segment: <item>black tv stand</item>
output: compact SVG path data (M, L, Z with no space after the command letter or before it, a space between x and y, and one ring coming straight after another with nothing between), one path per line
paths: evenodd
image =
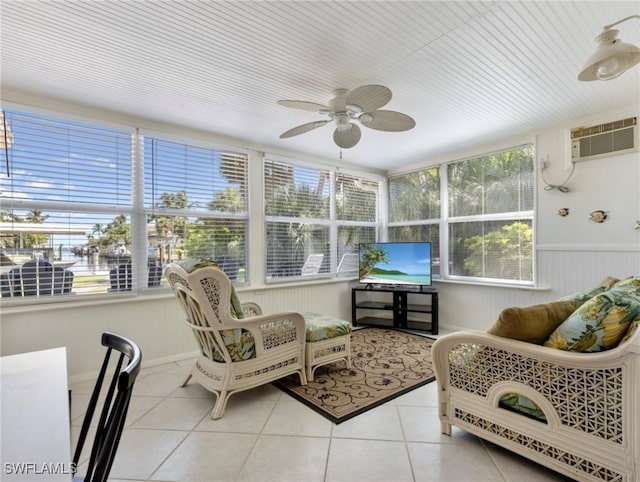
M402 287L398 286L387 287L380 285L367 284L363 286L352 287L352 321L353 325L383 326L428 331L434 334L438 334L438 293L433 287L413 286ZM424 296L430 296L430 304L422 304ZM365 312L363 317L358 315ZM409 299L419 297L420 299Z

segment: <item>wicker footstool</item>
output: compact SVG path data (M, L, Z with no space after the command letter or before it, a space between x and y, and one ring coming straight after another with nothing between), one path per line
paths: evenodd
M306 328L306 358L305 362L306 374L308 381L314 381L314 372L317 367L323 365L342 359L346 360L347 368L351 368L351 358L350 339L352 328L352 323L344 320L316 313L308 312L304 312L303 316L305 320Z

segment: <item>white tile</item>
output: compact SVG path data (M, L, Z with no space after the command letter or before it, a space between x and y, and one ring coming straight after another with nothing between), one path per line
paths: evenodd
M150 374L161 372L167 374L186 374L188 370L192 365L182 366L176 362L172 362L158 365L148 366L143 363L138 378L144 377Z
M190 432L182 431L151 430L128 428L123 434L110 476L114 478L147 480L160 464L173 452Z
M209 416L204 417L194 430L200 431L246 433L260 433L265 425L274 408L276 401L272 400L251 400L245 399L233 400L233 396L225 410L222 418L214 420Z
M263 434L288 435L298 435L324 437L329 437L331 433L332 423L328 420L303 404L289 397L283 397L277 403L263 430Z
M185 374L155 372L137 379L133 391L133 395L160 396L167 396L181 386L185 379L188 371L185 371Z
M462 438L471 436L457 427L452 427L452 436L442 434L439 420L437 407L426 407L404 406L398 405L397 408L399 412L406 441L442 443L456 443Z
M191 379L188 384L183 387L179 386L175 387L175 390L171 392L168 396L178 398L206 398L215 399L216 395L212 392L208 390L198 383L195 380Z
M461 445L430 443L407 443L416 482L506 482L480 442L476 441Z
M404 436L397 408L392 405L385 404L370 410L351 419L345 421L333 427L332 437L345 438L352 438L386 440L404 440Z
M347 482L351 481L382 482L396 482L413 481L410 463L406 447L404 442L390 441L380 441L345 439L333 438L331 442L325 482Z
M306 482L323 481L324 477L329 445L329 438L261 435L257 441L238 477L237 481L256 481L267 482L302 481Z
M438 393L436 380L435 380L423 386L413 390L391 401L396 405L421 406L438 407L438 399L437 395Z
M284 394L284 392L270 383L268 383L251 389L242 391L232 395L232 399L238 400L239 399L252 399L271 400L275 401L280 399Z
M558 473L540 465L528 459L508 450L483 440L485 447L507 482L560 482L573 480Z
M213 407L213 400L198 398L166 398L147 413L132 424L132 428L142 429L140 428L174 430L191 430L206 416L210 413Z
M143 416L164 400L164 398L160 397L140 396L132 397L127 414L125 426L128 426L133 424Z
M159 468L153 474L149 480L176 481L187 481L191 482L216 480L223 481L235 480L256 440L257 435L240 434L199 433L194 432L190 434Z

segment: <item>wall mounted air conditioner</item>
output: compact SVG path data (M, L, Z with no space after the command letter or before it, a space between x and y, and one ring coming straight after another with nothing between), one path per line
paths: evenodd
M571 129L570 133L571 137L571 162L583 161L606 156L621 154L638 150L638 143L636 131L637 121L637 117L633 117L625 119L589 127L583 127Z

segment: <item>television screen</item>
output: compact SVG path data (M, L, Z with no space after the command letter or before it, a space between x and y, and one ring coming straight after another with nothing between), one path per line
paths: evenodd
M432 285L431 268L431 242L383 242L361 244L359 251L359 283L374 284L399 285L413 285L428 286Z

